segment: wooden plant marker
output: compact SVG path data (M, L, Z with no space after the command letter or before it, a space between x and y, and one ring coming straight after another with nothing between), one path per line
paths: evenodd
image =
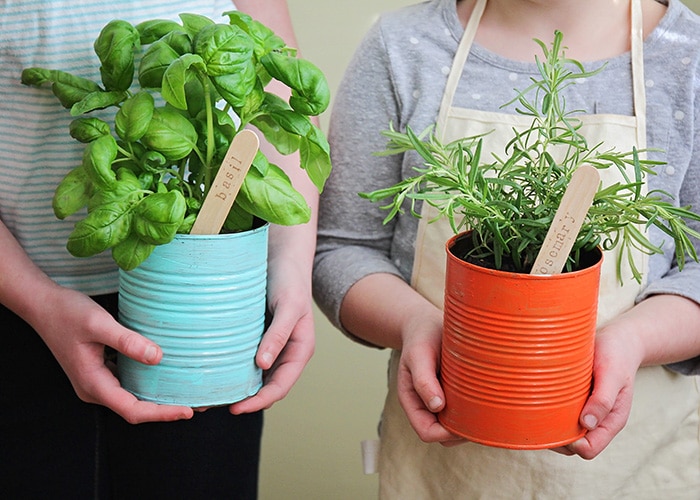
M597 169L589 165L582 165L574 172L564 194L551 226L548 231L541 249L532 268L531 274L548 275L561 273L588 211L592 203L600 181Z
M190 233L201 235L219 233L257 152L259 145L258 135L249 130L243 130L235 136L230 146L200 210Z

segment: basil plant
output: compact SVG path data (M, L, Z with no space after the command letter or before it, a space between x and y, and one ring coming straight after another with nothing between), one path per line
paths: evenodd
M100 83L56 69L26 68L21 75L23 84L40 87L50 82L53 93L75 119L70 126L70 136L86 145L81 164L67 174L57 187L52 204L57 217L63 219L87 207L86 216L77 222L66 246L73 256L86 257L111 249L114 260L123 270L133 269L149 256L155 246L170 242L177 233L189 233L232 139L245 127L253 124L282 155L299 151L302 167L320 192L331 170L328 141L310 118L326 110L330 97L326 78L316 66L301 57L270 29L241 12L225 12L229 24L220 24L200 15L180 14L181 23L154 19L135 26L119 19L106 24L93 45L100 62ZM310 220L310 209L302 195L294 189L287 175L258 151L221 232L234 232L252 228L256 219L283 225L301 224ZM291 88L289 102L263 89L274 78ZM92 111L114 108L113 122L90 115Z

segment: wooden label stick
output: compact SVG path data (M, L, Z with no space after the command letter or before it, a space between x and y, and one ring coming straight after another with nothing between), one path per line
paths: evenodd
M553 222L548 231L541 249L534 263L531 274L548 275L561 273L564 266L599 186L599 174L596 168L589 165L582 165L574 172L555 215Z
M236 135L233 140L205 199L195 222L189 234L218 234L221 229L255 156L259 146L259 139L253 131L243 130Z

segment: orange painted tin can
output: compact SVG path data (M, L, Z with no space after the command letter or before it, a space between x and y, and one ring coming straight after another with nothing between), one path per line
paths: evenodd
M554 275L529 275L489 269L466 262L453 254L451 249L460 242L458 235L448 241L443 338L440 376L446 398L446 406L439 416L440 422L451 432L481 444L514 449L543 449L566 445L583 436L586 430L579 423L580 413L591 389L599 284L602 253L598 250L593 264L582 270Z

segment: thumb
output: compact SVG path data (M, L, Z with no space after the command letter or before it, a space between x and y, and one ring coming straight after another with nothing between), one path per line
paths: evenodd
M156 343L133 331L120 325L117 332L114 335L114 340L106 343L122 354L134 360L145 364L152 365L158 364L161 360L163 355L161 348Z

